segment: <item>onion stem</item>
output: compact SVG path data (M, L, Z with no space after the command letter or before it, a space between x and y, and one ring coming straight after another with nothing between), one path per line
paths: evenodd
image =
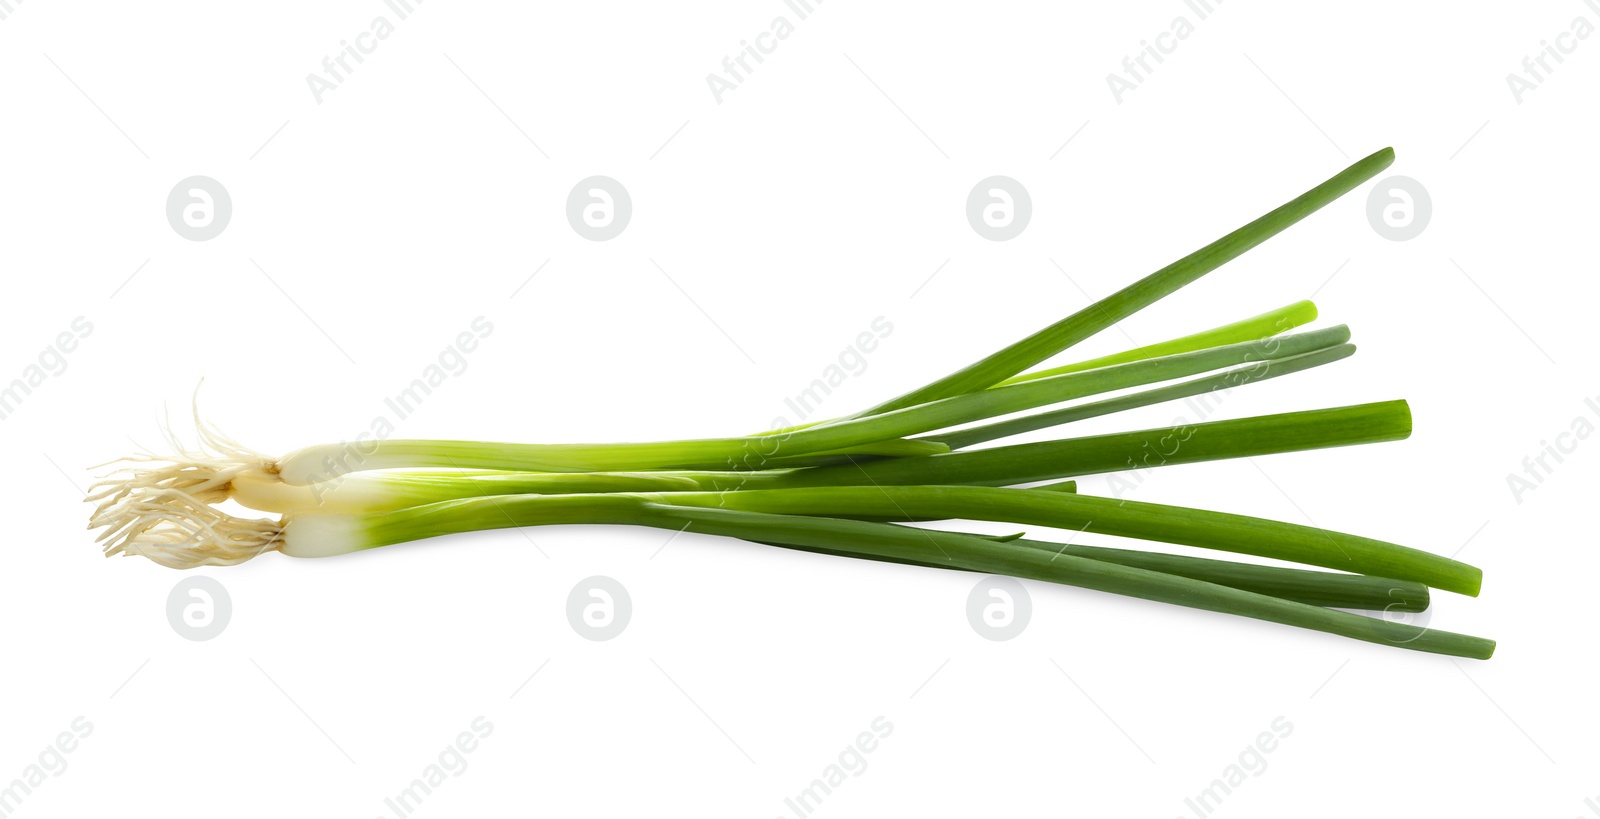
M379 512L459 498L523 494L579 494L632 492L727 491L808 487L923 484L1004 486L1100 473L1403 439L1412 431L1409 409L1404 401L1386 402L992 448L984 450L876 460L845 459L844 465L758 472L700 471L558 473L530 472L419 472L401 471L360 473L314 486L290 486L263 472L244 473L233 479L234 500L255 510L282 513L314 508L349 513Z
M794 471L771 481L777 488L818 486L935 484L1001 486L1121 471L1340 446L1402 440L1410 435L1412 424L1408 404L1401 400L1304 411L1007 446Z
M945 443L953 450L1058 425L1175 400L1230 390L1236 387L1302 371L1346 358L1354 354L1356 346L1343 344L1300 355L1258 362L1200 378L1106 399L958 430L942 431L925 439Z
M523 444L462 441L394 439L371 442L370 453L352 453L349 447L327 445L298 450L278 461L279 475L287 484L302 485L358 470L422 467L448 467L558 472L675 469L765 469L775 457L830 453L1074 399L1238 365L1294 356L1346 343L1350 332L1343 325L1264 341L1235 344L1050 377L947 398L868 417L846 420L777 435L628 444Z
M1303 300L1262 314L1197 333L1096 358L1042 370L1024 373L999 382L1000 386L1045 377L1214 347L1269 338L1317 319L1317 309L1311 301Z
M1017 538L1004 538L997 541L1035 548L1053 555L1070 555L1181 576L1313 605L1335 608L1411 613L1425 611L1431 602L1428 587L1416 582L1334 572L1262 565L1138 550L1119 549L1079 544L1066 544ZM769 545L839 556L936 568L971 570L945 562L879 557L838 549L765 542Z
M1476 597L1481 587L1480 569L1437 555L1383 541L1303 525L1208 510L1074 494L1021 489L963 486L883 486L870 489L841 487L713 493L677 493L655 496L669 503L784 514L925 519L970 519L1077 530L1241 553L1351 572L1419 582L1440 589Z
M300 556L325 556L466 531L537 525L603 522L727 536L753 541L845 551L866 556L923 562L1064 584L1257 619L1420 651L1480 659L1493 655L1493 641L1325 608L1177 575L1068 554L1054 554L1040 547L941 531L791 513L777 514L725 508L685 506L644 496L615 494L472 499L428 505L362 518L313 513L294 516L285 523L285 551ZM1020 490L987 490L1015 494Z
M1242 227L1105 298L1045 328L950 375L858 414L869 416L987 388L1021 372L1110 327L1239 256L1376 176L1394 162L1393 148L1384 148L1358 161L1317 186Z

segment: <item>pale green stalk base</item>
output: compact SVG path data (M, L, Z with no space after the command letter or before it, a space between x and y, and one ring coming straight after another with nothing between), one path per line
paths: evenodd
M1311 332L1126 363L965 394L855 420L842 421L778 435L646 443L594 444L523 444L463 441L393 439L369 442L366 451L356 452L348 445L326 445L293 451L278 462L279 475L287 484L304 485L356 471L424 467L553 472L608 472L654 470L756 470L769 468L774 459L834 453L1060 402L1241 365L1292 357L1345 344L1350 334L1343 325Z

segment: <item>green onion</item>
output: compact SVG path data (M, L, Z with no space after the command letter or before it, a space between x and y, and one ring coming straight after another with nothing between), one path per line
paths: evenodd
M1484 659L1495 649L1488 640L1357 615L1340 609L1425 610L1430 587L1475 596L1482 586L1479 569L1444 557L1372 538L1224 512L1079 495L1072 477L1407 438L1413 421L1405 401L1391 401L974 449L996 439L1176 399L1200 399L1202 418L1233 388L1339 361L1355 352L1344 326L1280 335L1317 317L1307 301L1201 332L1076 363L1024 372L1208 273L1371 178L1394 159L1388 148L1363 159L1276 210L1100 301L945 378L855 415L754 435L647 443L533 444L440 440L388 440L305 448L276 459L247 449L199 421L200 448L168 458L140 454L95 485L91 521L106 554L140 555L173 568L238 564L270 550L297 557L324 557L461 532L551 524L618 524L702 532L788 548L922 566L1006 574L1249 617L1405 648ZM905 525L938 520L970 520L1067 529L1237 553L1335 570L1323 571L1005 536L986 536ZM277 518L241 518L219 506L229 500Z

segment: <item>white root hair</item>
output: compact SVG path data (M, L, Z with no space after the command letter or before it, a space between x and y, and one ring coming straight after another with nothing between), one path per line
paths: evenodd
M241 518L222 511L179 490L164 489L142 494L116 506L119 514L115 521L104 524L108 529L96 540L103 545L107 557L117 555L142 556L166 567L184 569L212 565L236 565L267 551L281 549L284 529L278 520Z
M277 472L275 460L241 445L201 419L195 407L198 447L190 450L166 424L162 434L174 456L162 456L147 450L105 466L117 467L92 486L86 500L97 504L88 527L106 529L98 538L107 555L142 555L166 567L181 568L242 563L264 552L282 548L282 524L277 520L241 518L215 507L233 495L232 480L247 471Z

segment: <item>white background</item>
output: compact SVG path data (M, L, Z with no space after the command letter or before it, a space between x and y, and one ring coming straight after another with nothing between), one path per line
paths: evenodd
M8 526L0 599L5 624L0 785L18 776L81 715L94 729L16 811L21 816L375 816L480 715L494 730L415 815L776 815L880 715L894 730L815 815L1195 815L1187 805L1281 716L1293 729L1214 813L1592 816L1597 802L1592 508L1600 444L1584 442L1519 504L1506 479L1587 410L1593 379L1595 120L1600 38L1589 37L1518 104L1505 77L1593 8L1571 0L1502 6L1226 3L1119 104L1105 78L1188 9L1183 3L945 6L828 2L802 22L783 3L597 4L425 3L319 104L305 78L388 8L381 3L11 3L0 25L0 262L7 279L0 381L18 377L80 315L94 331L0 426ZM355 437L479 315L494 331L396 433L408 437L574 441L707 436L763 429L879 315L895 329L823 409L836 415L900 393L1049 323L1232 229L1386 144L1433 198L1433 220L1416 240L1389 242L1367 223L1367 187L1080 349L1094 355L1208 327L1315 295L1326 324L1348 322L1362 351L1347 362L1236 392L1216 418L1406 397L1417 425L1407 442L1158 470L1134 496L1318 524L1456 555L1486 570L1481 599L1437 593L1431 625L1499 639L1492 662L1461 661L1031 582L1032 623L1009 643L982 640L965 620L972 575L848 561L663 531L574 527L458 537L312 563L271 554L241 567L205 570L229 591L232 623L206 643L175 635L164 608L179 574L142 560L103 560L83 528L89 467L158 441L164 406L181 434L196 383L205 417L266 453ZM962 212L975 181L997 173L1026 184L1034 205L1030 227L1008 243L980 239ZM579 178L613 176L632 193L633 221L616 240L589 242L567 225L564 200ZM616 578L632 595L633 622L610 643L580 639L563 613L572 586L592 574ZM198 173L225 184L235 212L219 238L192 243L168 226L163 203L178 180ZM797 29L719 105L704 79L780 14ZM1074 433L1164 425L1185 411L1168 405L1082 425Z

